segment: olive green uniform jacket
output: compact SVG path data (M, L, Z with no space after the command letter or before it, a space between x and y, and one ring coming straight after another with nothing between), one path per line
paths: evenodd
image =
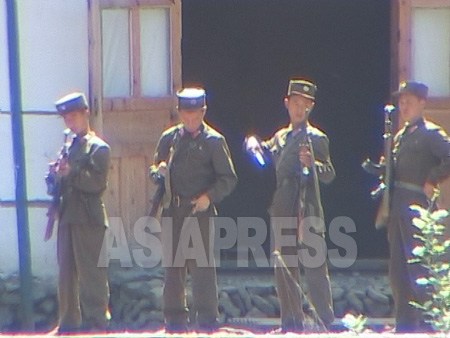
M276 172L276 188L270 210L272 227L275 231L275 249L280 251L283 261L282 266L286 265L287 269L278 267L275 262L275 276L278 296L280 300L282 330L288 331L302 331L304 327L304 315L302 306L304 296L299 290L298 285L300 284L298 259L289 261L288 257L298 257L298 248L308 250L306 240L302 239L304 233L309 230L302 221L306 218L314 221L308 221L308 227L312 225L312 231L323 238L325 230L324 215L320 195L319 182L330 183L335 177L335 171L330 158L329 149L329 141L326 134L306 122L302 129L293 130L291 125L278 131L270 140L263 142L263 146L273 154ZM322 250L323 261L313 267L302 261L305 280L309 287L309 297L320 321L326 326L330 325L334 317L330 283L326 261L326 250ZM314 165L305 173L299 159L300 146L307 145L313 155ZM285 228L284 232L298 239L299 246L285 246L277 236L280 228Z
M204 329L215 325L218 317L218 299L217 282L214 257L208 255L214 252L210 239L214 237L214 229L213 218L216 214L215 204L223 200L234 188L237 182L237 178L229 150L225 138L207 124L203 123L197 136L193 137L180 125L170 128L163 133L158 143L154 159L154 164L150 170L150 174L154 176L161 161L167 161L168 171L165 178L165 193L163 207L162 218L170 218L173 223L172 228L162 225L163 262L166 266L165 273L165 282L163 296L163 309L167 328L176 328L181 330L188 324L188 313L185 286L188 269L192 279L193 305L189 312L191 321ZM180 238L184 229L198 225L203 247L196 252L205 251L208 256L208 263L206 267L196 260L188 259L181 266L174 264L171 258L175 257L180 241L184 242L185 238ZM191 201L203 194L207 194L211 203L208 209L193 215ZM186 218L195 218L195 224L185 224Z
M72 141L68 154L68 161L71 169L68 176L62 178L62 198L60 206L60 220L58 225L57 252L59 267L58 294L59 306L59 322L60 330L69 332L80 328L84 330L104 330L108 323L108 314L109 292L107 273L107 269L99 266L101 248L105 237L105 232L108 221L102 196L107 186L108 173L110 162L110 147L100 138L91 133Z

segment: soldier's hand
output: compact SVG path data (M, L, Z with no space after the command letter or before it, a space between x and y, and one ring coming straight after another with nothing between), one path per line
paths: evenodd
M303 167L311 168L312 166L312 155L310 150L308 146L300 146L299 153L299 159Z
M66 158L62 158L64 159L61 159L58 165L58 169L57 172L59 176L67 176L69 173L71 169L71 168L69 164L67 159Z
M258 139L254 136L248 136L247 138L246 136L244 143L246 151L247 151L251 153L263 153L263 150L261 144Z
M167 171L167 163L164 161L163 161L159 163L158 167L157 171L158 169L158 174L163 177L166 177Z
M54 161L49 163L49 173L54 174L58 173L57 172L58 165L56 161Z
M192 200L191 202L193 205L192 214L193 214L207 210L210 205L210 200L207 194L204 194L202 195L196 199Z

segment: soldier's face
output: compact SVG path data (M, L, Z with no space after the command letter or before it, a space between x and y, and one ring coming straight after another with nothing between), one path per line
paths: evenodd
M190 110L185 110L183 109L179 110L179 113L180 119L185 128L188 132L192 133L198 130L203 122L204 117L206 110L205 108L198 108L200 109Z
M422 116L426 101L410 93L404 93L399 96L398 105L401 119L407 122L413 122Z
M295 126L300 124L308 117L308 113L312 108L314 104L314 101L301 95L291 95L285 99L285 105L289 113L291 123Z
M82 133L82 132L86 131L88 124L88 115L89 115L87 110L82 110L80 111L74 111L64 114L63 113L63 118L66 125L69 129L76 134Z

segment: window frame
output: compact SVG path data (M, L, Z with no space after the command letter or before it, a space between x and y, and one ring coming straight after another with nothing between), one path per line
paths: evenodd
M396 0L392 9L392 19L393 25L392 35L393 47L392 45L393 53L392 68L394 73L392 79L392 89L396 89L400 81L410 79L413 73L412 38L413 20L412 16L414 8L450 8L450 0ZM432 109L448 109L450 106L450 94L447 96L432 96L428 98L427 106Z
M90 89L91 105L98 112L111 112L153 110L159 111L172 109L174 105L173 94L181 85L181 0L88 0L90 16L89 38L90 62ZM102 10L109 8L123 8L130 9L132 18L130 27L131 37L130 41L133 52L130 56L131 64L131 80L132 94L128 97L103 97L102 75L102 43L101 18ZM170 92L167 96L153 97L142 96L140 60L140 37L139 10L143 7L167 8L169 12L169 52Z

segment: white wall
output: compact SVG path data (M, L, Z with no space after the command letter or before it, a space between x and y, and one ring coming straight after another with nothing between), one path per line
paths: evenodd
M23 110L54 110L53 102L58 98L69 92L80 89L85 91L88 87L88 37L87 0L22 0L18 2L19 12L21 67L23 78Z
M8 51L8 48L6 48L7 37L6 18L6 10L5 1L0 1L0 39L3 43L4 48L0 48L0 112L2 111L9 110L9 104L10 106L9 97L9 79L8 64L6 63Z
M87 2L82 0L19 0L18 8L21 66L22 104L24 112L43 111L54 112L54 102L60 97L74 90L88 91L88 39ZM63 140L63 121L55 115L41 115L23 114L28 199L47 199L44 177L49 160L55 159ZM56 274L56 250L55 237L48 243L42 242L46 221L46 208L30 208L29 213L32 265L33 274L37 276L51 276ZM18 271L18 256L15 208L0 208L0 273L7 274ZM0 200L14 200L14 167L12 150L11 120L9 115L0 113L0 194ZM8 72L8 58L6 48L0 48L0 110L10 111ZM0 41L6 41L6 12L4 2L0 2Z

